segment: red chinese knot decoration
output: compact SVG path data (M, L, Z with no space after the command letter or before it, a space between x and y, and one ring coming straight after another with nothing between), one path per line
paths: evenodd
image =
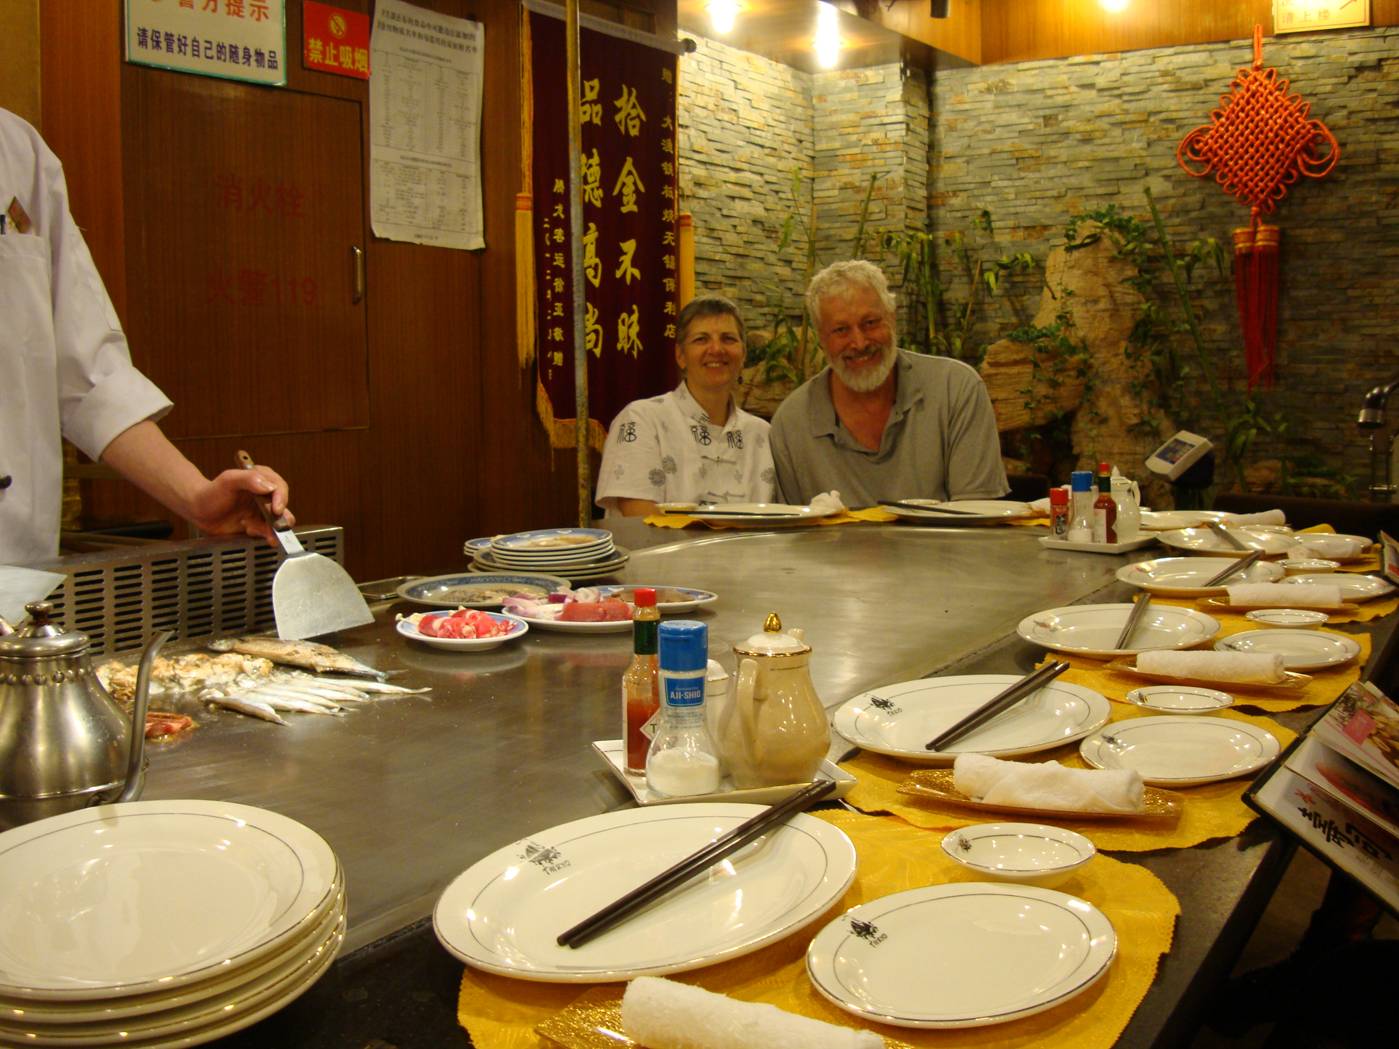
M1177 148L1177 163L1190 175L1203 178L1211 174L1226 191L1250 207L1250 226L1234 230L1236 294L1245 348L1249 387L1273 385L1276 345L1279 227L1262 223L1261 216L1273 214L1289 188L1300 177L1321 178L1333 169L1341 154L1336 138L1321 121L1310 117L1310 103L1289 92L1289 81L1279 78L1277 70L1262 68L1262 26L1255 26L1253 65L1237 70L1227 95L1221 97L1219 107L1211 112L1211 123L1189 132Z

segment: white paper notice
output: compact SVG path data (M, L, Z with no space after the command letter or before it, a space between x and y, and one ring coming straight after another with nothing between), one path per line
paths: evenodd
M480 175L480 126L485 28L479 23L445 16L396 0L380 0L376 5L371 43L370 113L371 133L371 221L373 232L383 238L443 247L475 249L484 248Z

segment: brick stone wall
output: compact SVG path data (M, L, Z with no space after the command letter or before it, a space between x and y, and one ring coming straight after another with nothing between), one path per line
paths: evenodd
M938 232L964 229L979 210L990 210L1002 241L1042 257L1075 213L1112 204L1135 216L1149 215L1144 189L1149 188L1178 244L1211 236L1230 249L1230 230L1247 222L1248 211L1209 179L1190 179L1175 163L1175 147L1191 129L1206 124L1236 69L1252 61L1251 41L941 71L933 86L931 225ZM1263 59L1312 104L1311 116L1325 122L1341 143L1341 162L1325 180L1302 179L1290 189L1274 219L1282 228L1278 332L1278 387L1260 396L1262 408L1287 420L1284 438L1260 437L1259 451L1312 455L1364 485L1368 469L1365 440L1354 425L1365 389L1399 373L1393 332L1399 317L1399 63L1399 28L1266 40ZM1242 362L1231 275L1198 270L1193 284L1207 339L1234 361ZM1224 436L1221 420L1205 418L1190 421L1218 440Z

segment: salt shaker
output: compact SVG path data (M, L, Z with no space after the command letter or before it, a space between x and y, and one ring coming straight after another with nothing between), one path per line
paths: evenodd
M707 665L707 626L699 621L680 620L661 623L659 630L659 687L661 703L661 722L651 742L646 759L647 786L657 793L669 796L687 796L716 792L720 779L720 764L717 749L706 726L704 709Z

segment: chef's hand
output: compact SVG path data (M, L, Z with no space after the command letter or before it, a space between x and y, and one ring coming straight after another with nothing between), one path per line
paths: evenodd
M258 505L259 499L269 504L273 521L285 516L287 524L295 523L295 517L288 511L289 485L277 472L266 466L259 465L249 469L231 469L223 471L192 496L189 508L189 520L208 535L245 534L264 538L273 545L277 545L273 531L268 525Z

